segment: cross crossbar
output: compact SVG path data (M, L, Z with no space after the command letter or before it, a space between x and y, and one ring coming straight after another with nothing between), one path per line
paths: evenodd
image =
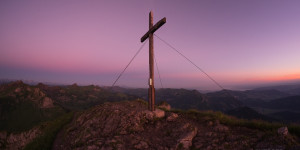
M153 33L163 25L166 23L166 17L165 17L158 22L150 29L148 31L141 39L141 42L143 42L148 38L150 33Z

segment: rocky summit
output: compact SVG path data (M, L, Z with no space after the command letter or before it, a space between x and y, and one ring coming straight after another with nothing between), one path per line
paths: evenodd
M106 150L115 149L159 149L163 150L190 149L297 149L299 144L299 139L289 133L285 134L278 134L277 130L273 131L265 131L260 129L250 128L243 126L223 124L220 120L204 113L201 115L194 115L185 111L174 111L162 110L158 108L156 112L151 112L147 110L147 104L143 100L127 101L109 103L105 103L76 114L71 122L62 129L58 134L54 142L53 150L68 149L89 149L87 150L100 149Z

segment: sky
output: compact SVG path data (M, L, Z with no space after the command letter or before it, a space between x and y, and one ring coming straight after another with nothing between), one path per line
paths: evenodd
M85 1L67 0L42 1L38 0L1 0L0 5L0 79L10 79L33 80L39 82L49 82L67 84L77 83L83 85L94 84L104 86L111 86L121 72L142 45L140 38L149 30L149 12L152 11L154 16L154 24L164 17L168 20L155 34L170 44L195 63L221 85L227 89L234 89L274 84L292 83L300 80L300 1L294 0L229 0L225 1L219 0L191 0L187 1L173 0L166 0L162 1L154 0L145 1L135 0L124 1L122 0L104 1L89 0ZM162 83L162 87L159 81L157 69L155 67L155 88L194 88L202 90L211 90L220 88L201 72L159 39L154 36L154 52ZM147 43L121 77L116 84L118 86L148 88L149 68L149 44Z

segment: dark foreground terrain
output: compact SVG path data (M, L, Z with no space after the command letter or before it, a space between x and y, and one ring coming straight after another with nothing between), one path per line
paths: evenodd
M147 103L138 95L134 96L93 85L87 86L79 86L75 84L67 86L50 86L42 84L32 85L26 84L20 81L0 85L0 149L115 149L299 149L300 126L296 124L277 123L271 118L266 117L247 107L241 107L240 101L231 96L228 98L228 92L219 92L204 95L196 91L191 91L183 89L168 89L162 90L163 94L162 98L166 98L166 101L176 106L183 106L187 109L192 107L187 106L195 106L198 110L184 110L170 109L170 105L166 103L162 103L164 112L160 109L154 112L147 111ZM223 114L223 112L240 118L249 119L247 120L237 119L233 117ZM208 109L222 111L218 112L209 111ZM291 101L298 102L296 98ZM269 120L270 122L256 120ZM290 115L292 120L295 116ZM198 108L202 108L201 112Z
M238 123L238 120L225 116L220 113L191 111L166 111L164 116L162 111L158 111L157 114L147 111L147 106L144 101L135 100L137 101L127 101L112 103L106 103L90 109L82 113L78 113L72 122L63 129L58 135L53 148L57 149L191 149L274 149L285 149L300 148L295 146L299 145L299 138L291 134L284 135L277 133L277 129L278 125L259 122L250 122Z

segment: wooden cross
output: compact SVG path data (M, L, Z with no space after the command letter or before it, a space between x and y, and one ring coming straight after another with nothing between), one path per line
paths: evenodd
M154 69L153 64L154 60L153 55L154 57L154 53L153 48L154 50L153 43L153 36L154 32L158 29L164 24L166 23L166 19L165 17L158 22L153 26L153 15L152 11L150 11L149 16L149 29L147 33L141 38L141 42L144 42L149 36L149 67L150 73L149 80L148 101L148 108L150 111L154 111L155 109L154 104L155 106L155 96L154 79Z

